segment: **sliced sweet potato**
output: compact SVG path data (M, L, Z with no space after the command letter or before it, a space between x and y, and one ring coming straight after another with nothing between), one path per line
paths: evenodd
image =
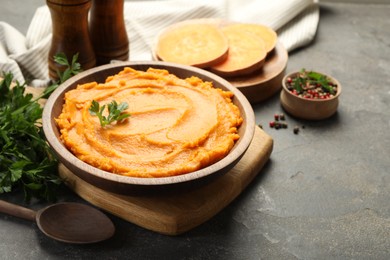
M267 53L264 41L259 37L240 28L234 25L230 25L222 28L223 32L229 41L229 53L226 60L216 65L210 67L210 70L219 75L228 77L233 76L247 75L261 68L265 61Z
M162 33L158 38L156 49L156 54L159 60L195 66L198 67L203 68L215 65L225 60L228 54L229 47L227 38L225 36L217 26L209 23L182 23L170 28Z
M258 24L237 23L230 26L238 31L245 31L253 34L263 39L264 40L267 53L269 53L275 48L277 41L277 33L271 28L267 26Z

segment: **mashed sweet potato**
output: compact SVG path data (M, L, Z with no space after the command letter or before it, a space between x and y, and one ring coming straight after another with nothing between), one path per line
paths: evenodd
M75 89L66 93L62 112L56 120L61 133L61 140L72 153L84 162L103 170L118 174L135 177L165 177L189 173L213 164L227 155L239 137L237 130L243 120L238 109L231 101L233 93L212 87L212 83L203 81L196 77L181 79L165 70L151 68L146 71L138 71L131 68L126 68L118 74L107 78L105 83L100 84L93 82L80 85ZM132 115L122 122L115 122L104 127L100 125L98 118L88 113L93 99L102 105L107 104L114 100L119 103L124 102L128 103L127 113Z

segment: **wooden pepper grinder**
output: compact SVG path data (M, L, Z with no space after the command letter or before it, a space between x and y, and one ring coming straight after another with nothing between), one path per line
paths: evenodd
M52 38L51 47L49 53L49 77L54 80L58 80L57 70L62 71L66 68L54 62L54 56L59 53L63 53L67 56L68 60L72 60L73 55L79 52L78 61L84 71L95 66L96 64L96 58L90 38L88 24L88 15L91 5L91 0L45 0L50 10L52 22Z
M97 65L108 64L112 60L119 60L126 61L129 57L129 42L124 20L124 0L92 0L92 4L90 18L90 33L92 42L96 55Z

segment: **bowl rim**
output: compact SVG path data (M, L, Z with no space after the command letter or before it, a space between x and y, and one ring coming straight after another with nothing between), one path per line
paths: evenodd
M229 82L217 75L202 69L186 65L160 61L127 61L103 65L84 71L74 76L62 84L50 95L45 104L42 119L43 131L50 146L59 157L66 158L67 162L79 169L98 178L123 184L151 186L156 185L178 184L200 179L219 171L236 161L243 155L248 148L253 138L255 127L255 119L254 112L247 98L236 88ZM241 136L234 146L234 150L231 150L225 157L213 164L199 170L192 172L175 176L152 178L134 177L121 175L102 170L86 163L79 159L69 151L57 137L54 131L55 122L52 108L57 100L70 86L84 77L108 69L117 68L119 73L124 67L131 67L133 66L157 66L170 72L170 68L187 70L214 80L226 87L226 90L231 91L240 104L242 108L243 117L246 123L245 135Z
M301 100L309 102L328 102L336 99L340 96L342 89L342 87L340 83L337 79L330 75L325 73L314 70L306 70L308 71L317 73L325 76L331 80L331 81L337 85L337 92L333 97L326 99L311 99L305 98L292 94L288 89L286 85L286 82L288 78L293 76L301 72L302 71L293 71L288 73L283 77L282 81L282 85L283 89L288 95L298 99Z

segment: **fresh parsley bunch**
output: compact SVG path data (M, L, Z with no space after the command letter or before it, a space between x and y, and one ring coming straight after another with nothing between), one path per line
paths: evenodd
M54 83L49 87L45 91L40 97L34 99L32 94L25 94L26 86L22 85L17 82L11 87L13 80L13 75L9 73L3 75L4 79L0 81L0 194L10 192L14 189L22 189L25 195L25 199L28 201L33 197L50 201L56 200L56 191L61 183L61 179L58 175L58 161L48 144L44 135L41 122L43 109L38 102L41 98L47 97L58 85L66 80L80 71L80 67L76 64L77 56L73 58L72 64L68 63L64 54L60 54L54 57L69 68L61 74L60 81Z

